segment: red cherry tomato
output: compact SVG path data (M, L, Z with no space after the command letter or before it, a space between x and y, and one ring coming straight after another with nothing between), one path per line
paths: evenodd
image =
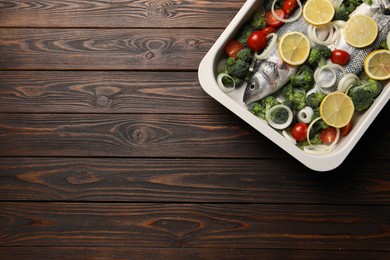
M336 137L337 133L335 128L331 127L327 127L327 128L322 130L320 134L320 137L323 143L330 143L334 141Z
M347 125L341 128L340 129L340 135L342 136L346 136L350 131L352 127L352 122L350 121Z
M247 42L250 49L256 52L258 52L265 48L265 47L267 44L267 39L263 32L259 30L252 32L249 37Z
M274 27L268 26L266 27L261 30L264 34L266 36L271 33L275 33L276 32L276 28Z
M285 12L287 16L291 14L295 9L297 6L297 1L295 0L285 0L282 6L283 11Z
M267 11L265 16L266 18L266 23L270 26L278 28L284 24L282 21L277 20L274 16L271 11ZM275 9L275 14L279 17L285 19L286 17L286 13L282 10L284 9Z
M225 49L225 51L229 57L237 58L237 54L240 50L244 49L244 45L239 42L236 40L231 40L226 44Z
M292 137L297 141L301 141L305 140L307 135L307 131L308 125L304 123L300 122L298 122L292 127L291 132Z
M336 49L332 51L331 56L331 61L336 64L342 65L342 66L347 64L349 62L350 58L350 57L349 53L343 50Z

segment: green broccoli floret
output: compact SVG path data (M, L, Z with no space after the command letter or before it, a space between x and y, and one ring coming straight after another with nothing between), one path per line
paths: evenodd
M384 49L389 49L389 46L387 46L387 41L386 40L382 40L380 43L380 47Z
M260 102L265 109L268 110L274 106L280 104L276 98L277 97L272 96L268 96L264 98L260 101Z
M311 48L310 53L308 59L308 63L313 66L321 66L325 64L327 59L329 59L331 55L331 51L328 47L321 45L315 45L315 46Z
M372 104L374 100L373 95L369 92L365 90L362 88L357 88L356 90L352 90L352 88L348 93L348 94L351 98L353 102L355 107L355 111L359 112L362 111L367 110Z
M253 104L252 108L250 110L251 112L257 116L258 116L263 119L266 120L266 111L273 107L274 106L280 104L274 96L268 96Z
M292 104L294 109L298 111L302 109L306 106L306 91L296 88L292 88L292 92L291 93L288 97L287 100Z
M247 62L251 62L253 58L253 55L251 50L250 49L246 47L247 48L245 48L241 50L237 53L237 59L239 59Z
M319 106L315 108L313 108L313 112L312 119L316 119L316 118L320 117L320 115Z
M349 19L349 15L360 5L364 2L370 5L371 5L371 0L344 0L339 6L335 8L335 14L333 18L333 20L342 20L346 21Z
M289 101L293 104L296 110L300 110L304 108L306 105L306 91L305 91L301 89L293 89L292 95L290 95Z
M310 143L313 145L321 144L323 143L321 137L320 139L320 134L316 133L318 134L316 134L311 138L310 139ZM309 146L309 143L306 138L305 140L302 141L297 144L299 148L303 149L305 146Z
M381 83L380 82L373 79L369 79L368 78L367 83L364 87L364 89L372 93L373 97L376 98L382 91L383 87Z
M375 98L380 94L382 90L382 86L380 82L377 81L372 79L368 79L366 82L359 86L354 87L349 90L347 94L350 96L353 102L355 107L355 111L359 112L367 110L372 104L373 103Z
M326 94L321 93L317 92L314 92L310 94L306 97L306 104L312 108L314 109L315 108L319 107L323 99L325 98Z
M288 101L289 98L292 93L293 88L291 84L286 84L282 89L282 96Z
M245 77L249 72L250 63L240 59L236 60L233 58L231 57L227 59L226 66L226 73L233 77L241 78L245 78Z
M266 27L267 25L265 15L266 14L262 11L255 13L252 20L251 26L256 30L260 30Z
M350 14L347 10L344 5L339 6L341 7L335 9L335 13L333 19L334 20L340 20L347 21L349 18L349 14Z
M312 126L311 130L309 134L310 139L311 138L316 135L316 134L321 132L322 130L327 128L329 125L325 123L322 119L318 120L317 120ZM313 109L313 114L312 118L313 120L319 117L320 117L319 107Z
M253 26L248 25L243 28L243 29L240 33L237 39L237 41L238 41L245 46L247 46L247 41L250 35L254 30L252 27Z
M270 11L272 7L273 1L274 0L265 0L264 5L264 10L266 11ZM282 1L276 1L275 5L274 6L274 10L282 8Z
M236 59L235 59L231 57L229 57L226 62L226 66L232 66L236 63Z
M313 88L315 82L314 77L314 73L312 69L308 66L306 65L302 65L294 75L290 77L290 82L293 87L300 88L306 91L307 91Z

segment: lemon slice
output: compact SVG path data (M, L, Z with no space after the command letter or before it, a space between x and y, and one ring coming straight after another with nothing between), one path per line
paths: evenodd
M305 5L303 9L303 15L306 21L311 24L314 25L318 26L319 25L323 25L328 23L333 19L335 11L333 4L328 0L309 0Z
M300 65L304 63L308 57L310 52L310 43L307 37L303 34L299 32L290 32L285 34L280 38L278 46L278 50L279 54L283 61L291 65Z
M353 15L346 23L344 30L344 36L347 43L352 46L358 48L362 48L367 46L374 42L377 36L378 32L378 26L376 22L372 17L362 14Z
M327 95L322 101L320 107L320 115L323 120L327 124L336 128L340 128L345 126L351 121L354 111L354 105L352 100L349 96L344 93L338 91Z
M386 38L387 47L390 51L390 30L387 34L387 40Z
M381 49L380 50L376 50L372 52L365 58L364 65L364 70L369 77L376 80L383 80L390 79L390 50Z

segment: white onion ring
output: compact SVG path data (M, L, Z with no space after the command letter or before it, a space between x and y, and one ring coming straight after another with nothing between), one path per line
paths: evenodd
M332 44L336 42L339 39L340 35L340 30L338 24L332 22L325 25L322 25L321 28L325 28L327 30L328 34L326 38L327 39L319 39L317 35L317 29L321 27L320 26L316 26L310 25L309 26L307 30L308 36L311 41L312 42L316 44L327 46Z
M311 144L310 139L310 132L313 125L318 121L322 119L321 117L318 117L312 121L309 125L307 130L307 134L306 137L310 147L315 150L325 152L332 152L335 147L340 137L340 132L339 128L335 128L336 130L336 136L334 141L328 145L315 145Z
M308 124L311 122L314 112L312 108L308 106L305 107L299 111L297 117L298 117L298 121Z
M234 77L232 77L226 73L219 73L217 77L217 83L219 87L223 92L228 93L232 92L235 88L235 82L233 78ZM222 81L223 76L224 77L230 77L228 78L232 79L233 83L233 87L225 87L225 86Z
M340 30L340 28L344 28L346 23L345 21L341 20L336 20L332 22L332 23L338 27Z
M271 126L276 129L280 129L279 130L287 128L291 123L293 119L293 114L291 110L288 106L281 104L273 106L273 107L266 111L266 118L270 126ZM271 113L278 109L285 109L288 113L288 118L286 122L282 124L278 124L274 122L270 119Z
M348 73L341 79L338 85L338 91L342 92L347 93L350 88L354 86L356 86L360 84L360 80L358 76L352 73Z
M297 143L295 139L290 135L292 134L290 134L285 130L283 130L282 133L283 136L289 141L293 144L296 145Z
M317 68L314 74L315 82L317 83L318 87L318 88L322 93L327 94L328 94L334 91L329 90L337 80L336 70L340 70L344 77L345 75L345 71L343 67L337 64L329 63L321 67ZM319 77L323 70L325 70L325 69L329 70L333 75L334 81L333 80L329 82L329 83L325 85L320 83Z
M259 54L255 53L254 56L256 59L261 60L266 59L273 48L276 44L276 42L278 37L276 33L271 33L266 36L267 40L268 39L272 37L271 41L268 45L262 52L263 53Z
M275 3L279 0L274 0L271 7L271 11L275 19L276 19L281 22L288 23L293 22L299 19L299 18L302 14L303 10L303 8L302 4L300 0L297 0L298 8L299 8L298 11L293 17L286 19L279 17L275 12Z

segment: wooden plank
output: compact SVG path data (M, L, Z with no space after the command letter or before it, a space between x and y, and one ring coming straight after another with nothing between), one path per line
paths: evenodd
M214 43L222 31L221 29L205 29L199 34L199 30L189 29L103 29L96 30L90 29L27 29L1 28L0 33L0 69L52 70L75 70L79 69L88 70L197 70L201 60Z
M100 203L96 204L74 203L0 203L0 229L2 233L0 243L4 246L51 246L66 247L70 246L93 247L110 245L132 247L141 247L153 245L153 247L208 248L275 248L341 250L390 250L390 207L378 206L326 206L231 204L111 204Z
M227 249L211 248L149 248L107 247L37 247L0 247L0 253L3 259L12 260L22 260L51 259L72 260L76 259L81 260L127 259L138 260L150 259L159 260L193 259L202 260L216 259L221 260L231 260L244 259L248 260L269 259L314 259L319 260L338 259L342 260L347 259L361 260L374 259L380 259L384 260L390 257L388 252L370 251L347 251L341 250L337 251L321 250L316 251L312 250L287 250L253 249L241 249L231 248Z
M230 113L230 111L220 105L200 87L197 72L151 72L93 71L0 71L0 112L45 113L142 113L205 114Z
M235 115L218 115L132 114L60 114L18 114L0 114L0 156L25 156L120 157L190 157L211 158L291 158L288 154ZM358 154L356 158L389 160L389 120L384 120L386 111L382 111L380 118L376 120L353 151Z
M360 163L353 157L335 170L325 174L319 174L306 169L297 162L289 160L262 160L236 159L232 160L216 159L132 159L50 158L0 158L0 201L77 201L138 202L164 202L263 203L322 204L353 205L390 205L390 177L388 173L389 162L377 160L369 163Z
M269 140L259 134L252 128L233 115L209 115L141 114L137 115L127 114L104 115L94 114L0 114L0 132L3 136L0 140L0 156L89 156L132 157L250 157L262 158L286 157L285 153L276 148Z
M234 0L230 1L218 0L211 0L199 1L193 0L171 1L156 1L144 0L132 1L120 0L112 1L104 0L94 1L75 0L61 1L51 0L29 1L7 0L1 2L0 11L0 26L7 27L128 27L159 27L163 28L176 27L220 27L224 29L245 2L244 0Z

